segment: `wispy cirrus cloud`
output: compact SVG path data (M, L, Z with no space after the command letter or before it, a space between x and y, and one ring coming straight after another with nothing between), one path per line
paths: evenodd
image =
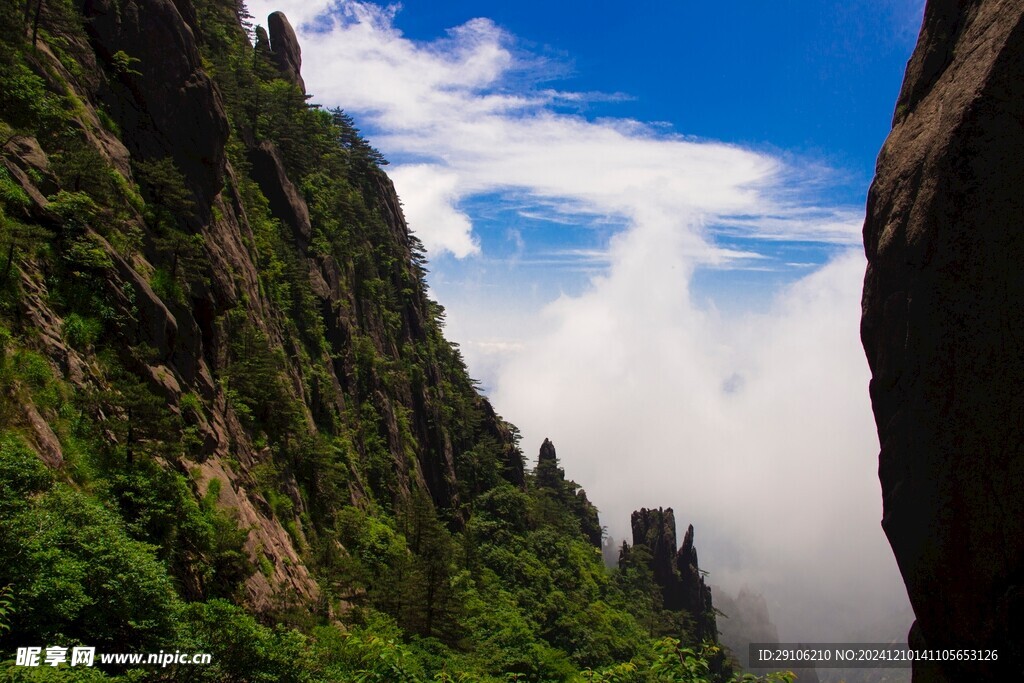
M717 233L757 240L825 243L843 246L857 246L862 243L861 232L864 216L862 211L845 208L824 209L817 207L790 207L782 213L767 212L759 215L737 215L717 217L712 230Z

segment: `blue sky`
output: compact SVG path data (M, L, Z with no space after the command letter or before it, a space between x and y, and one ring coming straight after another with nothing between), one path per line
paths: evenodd
M413 39L430 40L473 17L489 17L532 49L562 66L560 85L584 92L622 93L631 97L631 101L591 105L586 116L630 116L646 121L665 121L680 133L822 156L856 174L860 185L870 178L876 151L888 131L894 101L920 22L920 0L854 0L847 2L782 1L769 3L752 0L725 3L647 0L626 5L606 0L573 0L558 2L406 2L395 24ZM861 200L863 192L851 189L850 200Z
M746 585L765 594L784 641L841 641L867 625L888 624L875 640L905 635L907 600L879 523L878 446L867 393L869 373L857 335L865 260L859 236L866 192L920 22L921 0L733 2L411 2L401 7L349 0L257 0L247 3L257 18L282 9L295 25L303 48L303 75L315 102L346 109L386 157L409 224L429 248L431 293L448 309L447 337L456 341L499 412L519 426L528 458L550 436L569 475L586 487L611 535L623 538L632 509L671 505L681 523L694 522L702 559L715 583L733 592Z

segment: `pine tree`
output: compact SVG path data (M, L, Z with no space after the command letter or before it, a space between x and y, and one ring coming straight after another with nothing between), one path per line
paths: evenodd
M444 641L453 642L458 639L458 621L459 607L452 583L455 548L449 532L440 522L433 504L427 494L417 489L412 494L403 518L403 527L413 559L409 596L409 607L405 621L406 628L425 637L437 637Z
M177 453L180 445L174 437L181 434L180 417L169 410L166 399L156 394L146 382L117 363L110 371L111 388L97 395L105 413L111 416L106 420L106 426L124 447L124 456L127 467L132 468L140 456L167 458ZM133 354L143 359L151 354L144 349L135 348Z

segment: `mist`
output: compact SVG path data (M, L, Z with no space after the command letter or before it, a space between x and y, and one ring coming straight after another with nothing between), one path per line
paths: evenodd
M531 458L544 436L553 439L567 474L585 487L611 537L629 540L629 513L642 506L674 507L679 525L694 523L701 567L710 572L712 581L734 594L746 586L764 594L783 641L842 641L865 626L895 621L891 630L904 633L909 626L904 589L880 526L881 506L876 470L877 443L867 392L869 375L858 337L860 287L865 263L859 249L844 250L827 265L779 292L769 311L730 317L692 304L687 295L689 266L685 255L668 248L655 231L639 227L615 249L611 272L578 297L562 297L545 308L545 329L495 366L492 397L498 412L513 417L524 436L524 448Z

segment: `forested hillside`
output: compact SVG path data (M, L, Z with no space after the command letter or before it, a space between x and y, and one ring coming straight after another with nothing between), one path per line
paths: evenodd
M301 80L299 47L284 15L272 15L266 33L235 0L0 0L0 560L0 675L6 680L375 681L697 681L729 679L733 672L717 644L713 608L696 563L691 529L678 555L671 511L624 550L620 569L609 572L601 562L598 511L559 467L553 444L544 442L536 467L527 467L515 427L498 416L475 386L456 346L443 339L444 309L426 296L424 250L408 229L383 160L344 112L311 105ZM17 647L77 645L113 652L208 651L212 664L159 667L23 667L13 661Z

